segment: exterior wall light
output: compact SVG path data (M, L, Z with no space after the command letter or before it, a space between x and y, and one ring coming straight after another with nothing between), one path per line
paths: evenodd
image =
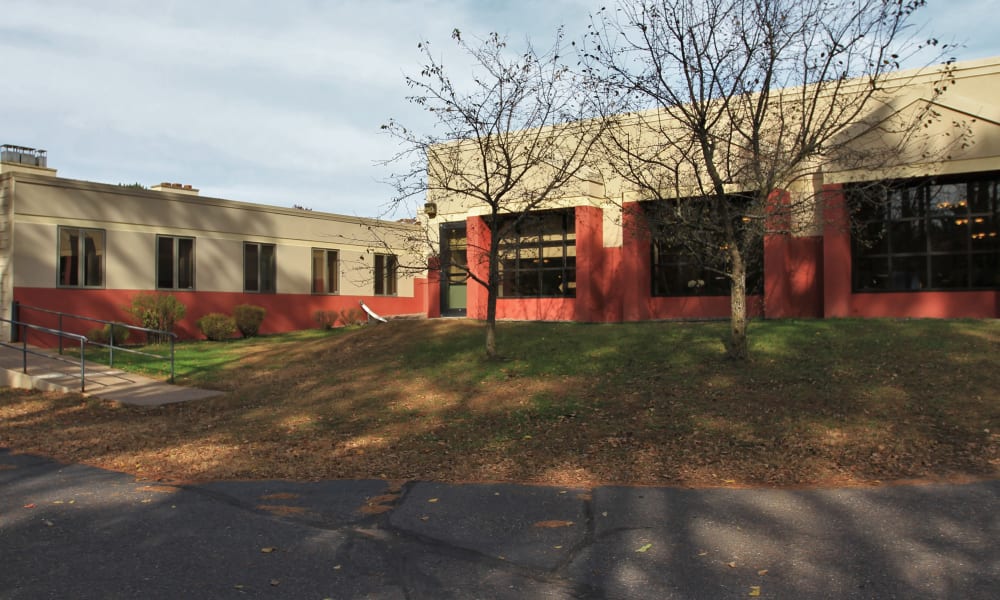
M436 203L432 202L427 202L424 206L424 213L430 218L436 217L437 213L437 207Z

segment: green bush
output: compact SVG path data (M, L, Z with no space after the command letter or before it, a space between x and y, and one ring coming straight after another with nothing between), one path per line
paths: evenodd
M140 293L133 297L130 306L125 308L126 312L133 316L142 327L168 332L172 332L177 322L185 316L186 306L170 294L146 293ZM167 336L152 334L147 334L147 339L152 343L158 343L167 341Z
M109 344L113 339L114 345L124 345L130 336L131 330L123 325L119 324L107 324L102 328L96 328L91 330L86 334L89 340L102 344Z
M231 338L237 329L236 323L233 317L220 313L209 313L198 319L197 325L206 338L213 341L222 341Z
M327 311L319 310L314 313L314 319L322 329L332 329L338 325L344 326L348 326L364 324L367 320L365 313L360 308L349 307L336 311Z
M258 334L259 329L266 314L266 309L259 306L247 304L243 304L235 307L233 311L233 316L237 328L244 338L254 337Z

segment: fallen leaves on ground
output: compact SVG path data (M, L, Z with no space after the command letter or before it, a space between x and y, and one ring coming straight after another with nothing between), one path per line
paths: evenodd
M560 520L548 520L544 521L540 521L533 524L533 527L538 528L557 528L568 527L574 525L574 521Z
M74 395L0 390L0 446L133 474L146 481L169 483L235 479L368 479L515 482L584 487L615 483L729 487L867 484L886 481L1000 476L1000 416L995 407L1000 385L1000 324L992 322L769 323L760 325L760 344L749 363L726 361L714 347L718 324L649 323L602 328L563 324L502 324L509 359L492 362L479 357L480 326L468 321L412 321L288 342L260 340L240 355L238 343L225 346L235 357L201 384L231 392L213 399L155 408L129 407ZM893 353L884 352L885 339L894 339Z

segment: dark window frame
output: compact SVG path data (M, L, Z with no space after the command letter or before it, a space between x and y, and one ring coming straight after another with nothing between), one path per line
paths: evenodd
M707 263L682 245L671 240L668 233L659 233L653 228L650 243L650 297L678 298L697 297L727 297L731 296L732 280L725 272L725 264L729 259L721 249L715 265ZM746 277L746 295L763 295L764 281L763 248L763 236L760 237L755 255L743 257L747 264ZM671 204L675 202L697 202L698 198L682 198L674 200L648 201L642 205L648 210L658 204ZM726 200L732 202L749 202L745 195L732 194ZM736 227L742 226L737 222Z
M451 223L442 223L439 228L440 250L441 261L439 266L442 281L452 284L464 285L470 277L467 252L468 248L467 233L467 227L465 222L453 222ZM459 239L463 240L460 244L455 240Z
M104 289L106 285L106 266L108 243L108 238L106 229L95 228L64 226L57 226L56 261L56 288L93 289ZM71 235L76 234L75 245L70 254L63 255L63 235L64 231ZM87 243L92 238L85 234L100 233L100 248L95 244L92 252ZM98 283L87 283L93 280L92 273L96 265Z
M339 250L327 248L312 248L311 255L312 282L311 289L312 294L321 295L339 295L339 274L340 264ZM317 273L317 256L322 256L322 269ZM331 269L331 254L332 258L332 272Z
M244 293L274 294L277 290L277 245L255 242L244 242L243 247L244 269ZM266 263L266 251L270 251L270 263Z
M395 254L375 253L373 262L374 294L378 296L394 296L398 295L398 258Z
M502 218L499 229L501 238L498 246L499 256L499 274L498 299L541 298L576 298L576 217L574 208L541 211L534 211L525 215L510 215Z
M189 236L157 235L155 243L155 277L156 289L163 290L191 291L195 290L196 274L196 238ZM161 257L161 241L171 240L170 273L170 286L163 285L163 274L160 270L163 266L163 257ZM181 246L186 242L190 242L190 247L185 262L189 263L187 267L187 274L182 267L182 259ZM185 278L189 280L190 285L182 285Z
M1000 171L976 174L895 180L879 184L852 184L845 186L845 194L854 219L851 235L852 293L888 293L934 291L971 291L1000 289Z

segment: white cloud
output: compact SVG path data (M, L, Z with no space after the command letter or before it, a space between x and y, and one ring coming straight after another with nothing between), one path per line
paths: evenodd
M428 121L405 100L404 74L417 74L421 62L415 43L427 38L460 80L466 74L448 36L457 27L467 37L495 30L508 35L514 47L529 35L540 48L550 46L556 26L566 24L569 36L581 36L591 12L601 4L582 0L555 0L550 2L457 0L341 2L291 0L280 3L179 0L157 2L48 0L44 2L7 2L0 20L0 52L8 85L0 96L0 142L49 148L51 164L65 176L111 182L184 181L217 196L283 205L299 204L346 214L375 214L390 196L390 187L376 183L388 173L374 164L392 155L395 146L377 128L391 116L421 128ZM963 58L1000 54L994 36L978 33L998 29L998 12L986 0L968 0L944 6L932 3L927 12L928 27L945 39L975 36Z

